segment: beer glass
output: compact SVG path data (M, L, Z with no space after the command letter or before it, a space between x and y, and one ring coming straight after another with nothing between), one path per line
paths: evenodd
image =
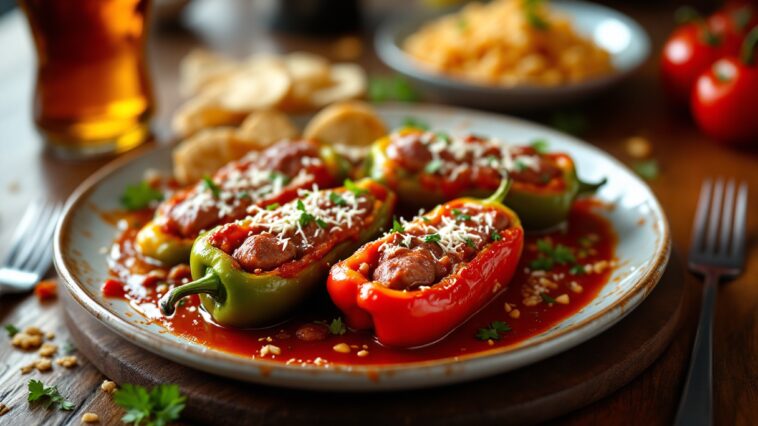
M18 0L28 19L36 47L38 60L34 107L35 123L53 152L63 157L79 158L125 151L144 142L149 135L149 122L153 109L153 97L145 61L144 47L147 35L149 0Z

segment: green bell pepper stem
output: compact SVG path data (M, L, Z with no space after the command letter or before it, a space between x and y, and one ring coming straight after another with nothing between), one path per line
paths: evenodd
M498 203L502 204L506 197L510 189L512 184L512 180L506 174L501 180L499 185L495 192L489 197L485 199L486 202L493 203Z
M604 177L600 182L594 183L585 182L580 179L577 179L579 184L578 188L577 195L582 195L591 194L595 192L602 186L607 183L607 178Z
M172 315L175 311L175 306L178 301L187 296L194 294L207 294L222 303L225 298L225 293L224 288L218 276L209 268L207 274L201 278L192 282L180 286L167 293L160 301L160 307L163 313L167 315Z

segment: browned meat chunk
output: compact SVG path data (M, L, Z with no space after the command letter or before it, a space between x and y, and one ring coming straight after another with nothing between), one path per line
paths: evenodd
M380 259L379 263L373 272L372 279L392 289L401 290L422 286L432 285L436 282L435 262L433 257L429 252L422 250L412 250L404 248L396 248L387 256Z
M309 323L301 326L297 329L295 335L299 340L308 342L325 340L329 334L329 329L325 325L313 323Z
M280 244L275 236L268 234L258 234L248 238L234 251L232 255L242 266L246 271L254 271L259 270L266 271L271 270L294 258L297 253L296 249L291 243L284 247Z
M389 148L388 153L392 159L396 161L407 170L413 172L417 172L423 170L432 159L432 154L424 144L418 139L414 137L404 137L400 139L393 141Z

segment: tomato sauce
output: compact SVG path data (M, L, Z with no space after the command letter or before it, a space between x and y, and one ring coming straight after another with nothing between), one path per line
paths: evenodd
M250 358L262 358L298 365L325 365L329 364L378 365L424 361L460 356L513 345L547 330L589 304L607 282L614 263L615 234L606 220L592 211L595 207L591 200L577 201L572 209L565 229L546 234L527 236L523 255L516 274L510 284L479 312L438 342L419 348L407 349L387 347L377 342L371 332L345 330L344 334L329 334L325 340L307 342L296 338L296 332L301 326L316 322L328 325L341 314L332 304L325 290L317 294L291 318L277 325L260 329L232 329L216 325L200 307L196 295L178 304L176 313L172 318L156 317L157 307L153 306L159 297L154 288L146 288L142 285L147 273L157 267L141 258L134 248L133 240L137 230L133 227L126 229L114 244L110 258L111 271L125 284L125 296L136 309L177 336L219 350ZM577 263L554 264L549 272L534 272L534 260L543 257L545 246L569 248ZM511 330L497 332L498 339L480 340L482 330L496 321L504 321ZM266 345L276 346L279 354L263 349ZM343 353L334 349L338 344L343 348ZM344 343L351 351L344 353Z

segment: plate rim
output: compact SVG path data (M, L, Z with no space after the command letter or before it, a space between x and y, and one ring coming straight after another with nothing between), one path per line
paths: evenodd
M639 278L629 292L604 309L572 325L548 334L539 335L527 344L518 343L463 355L391 365L365 365L331 364L327 367L291 365L276 361L261 359L247 359L233 353L205 348L197 348L185 343L164 338L162 334L143 329L113 313L109 308L92 298L77 279L64 252L63 246L71 230L70 224L75 213L103 180L137 160L157 151L170 149L175 145L144 146L115 159L98 170L82 182L67 200L62 216L56 226L53 248L55 268L73 299L99 321L118 334L141 347L169 360L223 376L269 385L316 390L388 390L418 388L470 380L519 368L552 356L590 339L615 324L640 304L658 283L668 263L671 247L669 224L661 205L651 188L617 159L594 145L537 123L507 115L456 107L422 103L406 104L386 103L374 106L380 116L384 113L398 113L398 109L435 114L464 114L486 120L509 121L514 124L533 128L545 133L556 135L606 158L616 167L623 169L649 192L653 208L661 218L661 233L645 275ZM200 356L203 362L212 361L230 362L237 368L258 368L258 374L241 377L222 365L217 368L209 368L191 356ZM475 363L486 363L504 354L525 358L506 369L491 368L487 371L481 371L484 366ZM447 375L441 380L432 374L437 369L449 370L467 362L474 373L461 377ZM278 370L285 373L306 374L310 380L323 372L328 380L313 383L290 376L274 377L271 373ZM428 383L408 383L408 378L400 374L420 371L431 374L426 376ZM370 380L364 382L338 380L359 375ZM542 352L532 353L548 342L554 343L550 348L542 348ZM164 350L169 347L170 357ZM339 374L330 378L328 374Z
M479 94L521 96L531 96L564 95L598 89L620 81L641 68L650 57L652 51L650 37L646 30L634 19L620 11L604 5L580 0L560 0L553 3L591 8L620 19L633 33L638 35L642 53L637 61L626 68L617 70L609 75L583 81L555 86L545 86L525 84L519 84L512 87L486 84L452 77L432 70L427 70L412 61L397 43L398 33L410 24L420 24L432 18L455 12L449 9L438 13L400 17L394 16L383 21L376 32L373 41L374 47L380 60L393 70L417 80L443 88Z

